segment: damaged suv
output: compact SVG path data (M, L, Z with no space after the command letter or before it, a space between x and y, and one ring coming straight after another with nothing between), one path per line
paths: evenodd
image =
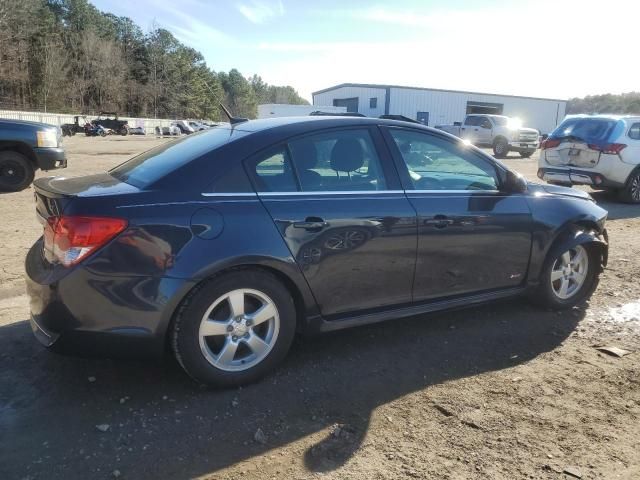
M618 194L620 200L629 203L640 203L640 116L580 115L567 118L557 127L541 145L539 164L538 177L550 183L562 185L588 185L596 189L608 190Z

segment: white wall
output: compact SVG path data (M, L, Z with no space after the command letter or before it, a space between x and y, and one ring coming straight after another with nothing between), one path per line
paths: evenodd
M65 114L15 111L7 110L0 110L0 118L19 120L31 121L44 123L56 126L61 126L62 124L74 122L74 114ZM119 117L119 119L128 121L129 127L144 127L147 134L154 134L156 126L168 126L175 120L167 119L139 118L130 117ZM88 121L98 116L87 116Z
M358 112L370 117L377 117L385 113L385 106L386 92L385 88L353 87L342 87L339 89L330 91L313 96L313 101L314 105L333 105L333 99L343 99L359 97L358 108ZM375 109L370 109L370 98L377 98L377 105Z
M308 116L311 112L319 110L324 112L333 113L342 113L346 112L346 107L342 107L310 105L273 104L263 104L258 106L258 118L284 117L297 116Z
M450 124L456 121L462 121L466 113L467 101L474 101L504 104L503 115L521 118L524 126L536 128L543 133L550 133L563 119L565 115L566 101L561 101L459 92L455 92L419 89L399 88L390 87L389 114L403 115L409 118L417 119L417 112L429 112L429 127L441 124ZM334 99L339 99L359 97L359 112L374 117L384 114L385 88L379 88L351 86L338 88L330 91L314 95L314 104L332 105ZM369 107L369 98L378 95L378 108L373 111Z

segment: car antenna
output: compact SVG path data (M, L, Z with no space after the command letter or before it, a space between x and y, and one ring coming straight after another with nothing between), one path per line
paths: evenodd
M247 118L239 117L235 117L231 115L230 111L226 108L224 104L220 103L220 106L229 119L230 124L232 125L240 123L247 122L248 120Z

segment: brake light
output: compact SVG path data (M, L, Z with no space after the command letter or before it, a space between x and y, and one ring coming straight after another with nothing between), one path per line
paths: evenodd
M48 218L44 230L44 245L45 253L50 261L55 260L68 267L76 264L107 243L127 227L127 220L116 218L73 216L54 216Z
M623 149L627 147L627 144L613 143L611 144L600 145L594 144L590 144L587 146L591 149L607 154L613 154L618 155Z
M541 142L540 147L541 149L545 149L557 147L562 142L558 139L554 139L548 138Z

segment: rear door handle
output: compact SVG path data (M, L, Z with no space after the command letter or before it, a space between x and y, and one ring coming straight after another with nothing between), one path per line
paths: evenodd
M441 229L453 224L454 220L450 219L443 215L436 215L431 219L425 220L425 224L436 228Z
M317 231L321 230L329 225L322 218L316 217L306 217L305 221L297 222L293 223L294 228L300 228L312 231Z

